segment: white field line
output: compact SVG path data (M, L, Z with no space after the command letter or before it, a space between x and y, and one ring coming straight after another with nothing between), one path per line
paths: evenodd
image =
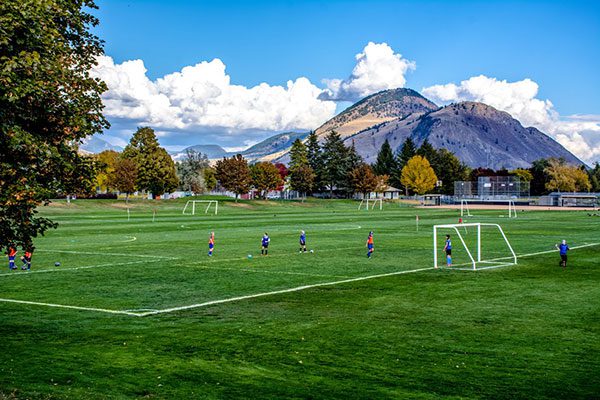
M100 308L86 307L74 306L58 304L38 302L21 300L8 299L0 298L0 302L13 303L41 306L59 308L71 309L85 311L92 311L113 314L121 314L131 316L138 316L139 314L132 312L127 311L113 310Z
M116 267L126 265L145 263L150 263L154 262L165 261L165 259L157 259L155 260L145 260L135 261L120 263L114 263L104 264L85 266L66 268L62 268L58 267L55 269L31 270L26 272L20 271L11 272L7 273L0 273L0 276L26 276L32 274L42 273L57 272L70 271L103 267Z
M274 295L295 292L319 287L332 286L347 283L367 280L403 274L406 274L435 269L432 267L393 272L389 273L366 276L330 282L326 282L296 287L274 291L260 293L242 296L211 301L195 304L171 308L136 314L138 316L143 317L147 316L167 313L205 307L213 305L226 303Z
M74 254L97 255L101 255L122 256L131 257L133 254L121 253L95 252L89 252L69 250L62 250L46 249L38 250L38 252L46 252L63 253ZM144 255L137 255L136 253L135 257L146 258L166 259L170 259L173 257L166 256Z

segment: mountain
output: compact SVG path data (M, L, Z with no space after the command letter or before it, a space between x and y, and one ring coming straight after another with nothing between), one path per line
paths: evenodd
M103 151L108 150L114 150L120 152L124 149L120 147L112 145L105 140L101 139L97 136L91 136L91 137L84 139L82 144L79 146L79 150L85 153L92 154L97 154Z
M272 160L280 156L291 147L292 143L297 139L304 140L309 134L309 132L286 132L271 137L245 150L241 154L248 159L253 160L259 159L264 160Z
M505 168L510 169L530 166L531 162L540 158L563 157L570 163L581 165L581 161L557 142L535 128L523 126L509 114L482 103L470 102L456 103L424 114L415 114L389 121L357 133L345 139L348 146L353 140L358 152L369 164L374 162L382 143L387 139L394 152L400 148L406 138L410 137L418 147L426 138L434 148L445 148L451 151L462 161L473 168L481 166L496 169Z
M185 148L181 151L173 153L171 156L175 161L181 161L185 157L187 150L192 150L206 155L210 159L221 159L219 158L230 156L230 153L218 145L196 145Z
M333 129L337 132L344 138L370 127L393 120L411 115L429 112L438 109L438 106L415 91L411 89L400 88L382 91L369 96L356 103L322 125L315 131L319 136L323 136Z

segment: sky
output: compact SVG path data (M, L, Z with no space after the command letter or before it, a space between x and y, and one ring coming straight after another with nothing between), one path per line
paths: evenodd
M113 126L101 138L123 147L139 125L155 128L161 144L172 151L196 144L218 144L230 150L239 150L279 132L314 129L356 100L378 91L398 87L412 87L439 105L465 100L480 101L508 112L525 126L534 126L548 134L588 163L600 160L600 14L599 1L221 1L96 0L99 10L92 12L101 20L94 32L105 41L105 54L93 72L107 82L109 90L104 94L105 114Z

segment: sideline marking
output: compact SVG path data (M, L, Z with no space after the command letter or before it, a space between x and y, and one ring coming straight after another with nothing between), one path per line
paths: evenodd
M107 309L88 307L75 306L58 304L38 302L21 300L8 299L0 298L0 302L25 304L42 306L58 308L62 308L78 310L87 311L93 311L106 313L113 314L121 314L131 316L138 316L139 314L133 312Z
M130 238L130 239L122 241L121 243L130 242L136 241L137 239L137 237L133 236L125 236L126 238Z

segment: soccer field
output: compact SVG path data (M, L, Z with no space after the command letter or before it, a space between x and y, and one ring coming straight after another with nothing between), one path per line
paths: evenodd
M418 209L402 204L385 204L383 210L357 211L356 201L261 202L220 201L218 215L181 215L185 201L133 202L129 219L123 201L79 201L42 208L42 213L61 224L36 242L32 271L0 271L0 334L0 398L215 398L592 398L600 396L600 256L600 219L582 211L520 211L517 219L508 219L505 210L473 210L467 222L500 223L518 257L518 265L469 272L469 257L453 231L439 232L452 234L454 268L433 269L432 225L457 223L459 210ZM497 231L483 230L482 251L485 259L504 259L511 254ZM570 243L569 268L560 269L554 244L565 238ZM268 257L260 256L260 239L265 231L272 237ZM477 245L474 228L459 228L471 250ZM371 229L375 238L375 256L367 260L365 242ZM298 253L299 230L306 230L309 253ZM209 232L215 231L215 256L207 257Z

